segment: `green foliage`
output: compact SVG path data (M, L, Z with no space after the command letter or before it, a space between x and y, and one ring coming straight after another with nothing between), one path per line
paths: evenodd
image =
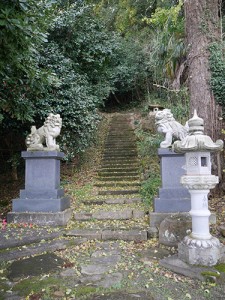
M224 52L225 46L224 48L224 43L212 43L209 48L210 54L210 56L209 63L210 61L211 79L210 83L214 94L216 101L224 107L225 107L225 63Z
M100 1L88 1L94 4L94 9L98 16L100 16L104 21L106 25L110 30L114 30L127 37L132 36L136 37L140 34L140 30L145 26L141 20L145 17L150 17L154 11L156 7L156 0L144 0L140 1L130 0L116 0L112 1L102 0Z
M179 1L178 4L169 8L157 8L154 14L149 18L144 18L143 21L149 24L150 28L151 42L149 46L146 50L146 55L149 54L149 67L153 74L153 81L160 83L164 83L166 79L171 81L175 79L177 75L177 72L184 59L185 55L184 36L184 18L182 12L182 7L183 1Z
M138 138L138 144L137 142L138 149L138 153L140 158L141 164L141 171L144 175L143 181L142 183L140 192L145 204L148 206L152 205L152 201L154 197L157 193L159 187L161 183L160 170L158 160L157 150L162 139L162 136L158 134L154 135L143 131L139 129L135 131Z
M33 106L30 100L36 90L40 89L40 80L43 76L38 67L37 57L39 47L42 43L47 41L47 34L46 30L49 22L49 17L51 13L54 1L50 0L34 1L36 0L3 0L0 4L0 83L0 99L1 119L3 119L4 113L8 114L13 118L23 121L27 120L31 121L33 116ZM39 85L35 84L39 80Z

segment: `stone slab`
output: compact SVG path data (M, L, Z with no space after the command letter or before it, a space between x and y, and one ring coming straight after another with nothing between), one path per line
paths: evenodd
M55 231L52 232L45 228L39 228L35 229L22 226L24 227L18 228L11 228L3 230L0 231L0 249L3 249L19 247L24 245L28 245L34 243L38 243L43 240L47 241L50 240L54 239L62 235L63 234L63 230L59 230Z
M103 230L102 233L102 240L118 240L133 241L137 242L146 241L147 239L147 231L141 230Z
M156 298L152 296L151 292L147 291L137 291L132 293L119 291L115 291L117 292L106 293L99 295L90 295L92 296L85 298L88 300L135 300L139 299L148 300L155 300Z
M70 200L67 196L63 198L49 199L50 198L28 199L20 199L22 198L14 199L12 201L12 212L50 212L61 212L69 208L70 206Z
M93 218L99 220L124 220L131 219L133 217L132 213L132 209L125 209L127 210L117 211L102 211L96 212L92 214Z
M90 239L97 239L101 240L102 235L102 231L100 230L83 229L73 229L75 230L71 230L65 233L65 236L82 237L84 237Z
M103 274L109 271L112 266L110 265L104 265L94 264L90 264L88 265L81 265L81 274L84 275L94 275Z
M197 279L203 281L205 281L205 277L200 273L207 271L212 272L218 272L212 267L202 267L198 266L190 265L184 262L178 258L178 255L174 255L169 257L168 257L161 260L159 262L160 265L174 272L188 277L193 279Z
M30 224L30 223L38 225L47 226L65 226L68 222L72 216L72 209L68 208L68 209L58 212L11 212L7 214L7 222L10 223L26 223Z
M103 279L96 283L98 284L95 284L99 287L105 288L109 288L114 286L120 284L121 280L122 282L123 276L121 273L117 272L116 273L106 274Z
M139 193L139 189L135 190L116 190L100 191L97 193L100 195L122 195L137 194Z
M0 261L8 261L13 260L20 259L24 257L28 257L34 255L40 254L46 252L53 252L57 250L60 250L65 249L70 246L71 246L71 241L72 240L61 239L63 240L45 241L43 240L39 243L33 244L35 245L30 245L22 246L22 250L21 248L14 249L10 249L7 251L2 251L0 255ZM73 245L79 245L84 242L88 240L84 238L77 238L72 241Z
M75 213L74 215L74 219L78 221L86 221L92 219L92 213L81 212L79 213Z
M59 267L63 265L66 261L60 257L52 253L46 253L48 254L44 254L17 261L15 261L10 265L8 269L8 273L7 277L12 281L17 281L21 279L21 278L25 278L29 276L38 276L42 274L47 274L51 271L57 271Z
M146 211L135 209L133 211L133 218L136 219L140 218L144 218L146 213L144 212Z

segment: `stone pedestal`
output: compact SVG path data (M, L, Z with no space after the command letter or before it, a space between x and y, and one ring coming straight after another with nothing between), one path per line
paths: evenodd
M184 166L185 162L184 154L178 154L169 149L158 148L158 154L160 158L161 176L162 186L159 190L159 197L154 199L154 212L161 213L169 213L186 212L190 211L191 207L190 195L188 190L181 185L180 180L181 176L185 174Z
M162 182L162 186L159 190L158 197L154 199L153 206L153 212L150 212L150 231L159 228L160 223L167 217L177 213L185 213L189 212L191 208L191 204L190 195L189 191L181 185L180 180L181 176L185 174L184 166L185 162L184 154L178 154L167 148L158 148L158 154L160 158L161 178Z
M216 238L212 236L208 239L197 239L193 238L190 234L190 236L186 236L183 241L178 244L178 258L183 261L191 265L213 266L220 262L224 256L224 247L217 238Z
M33 152L27 151L22 152L22 156L25 160L25 189L20 191L20 198L12 200L12 212L8 214L7 218L9 222L16 222L14 223L23 222L28 222L43 225L48 224L48 215L51 220L53 220L55 216L59 225L65 225L71 214L70 209L70 202L69 198L64 196L64 190L60 186L60 162L64 155L62 152L52 151L35 151ZM54 221L52 225L57 225Z

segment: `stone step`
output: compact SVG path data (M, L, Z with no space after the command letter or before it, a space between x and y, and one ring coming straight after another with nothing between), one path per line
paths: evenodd
M125 163L132 162L137 162L135 163L139 162L138 157L136 156L131 157L129 156L126 157L122 156L117 156L113 157L102 157L102 162L109 162L109 158L111 158L112 162L118 161L118 163L121 162L127 162Z
M119 177L121 176L114 177L116 176L105 177L101 176L103 177L98 177L96 178L100 181L107 181L105 182L112 181L116 182L119 181L135 181L140 179L140 176L123 176Z
M112 153L110 154L103 154L102 157L104 159L119 158L123 159L124 158L132 158L130 159L134 158L137 158L137 154L132 153L128 154L130 153L124 154L116 153Z
M111 147L113 146L109 147L105 147L105 151L104 149L105 153L106 151L108 152L112 151L110 152L119 151L123 152L127 151L131 151L133 152L136 151L137 153L137 149L136 146L133 145L129 147L126 147L118 145L119 146Z
M117 153L121 154L125 154L130 153L138 155L137 154L137 149L135 148L123 149L125 148L110 148L106 149L102 152L105 154Z
M119 182L106 182L102 183L95 183L94 185L97 187L129 187L133 186L131 187L136 187L140 186L140 183L136 182L123 182L125 183Z
M126 172L121 171L117 172L108 172L102 171L97 173L99 174L97 175L105 177L109 177L116 176L114 177L121 176L138 176L139 174L140 173L136 172L131 171L133 172L127 171L128 172L124 171Z
M102 190L98 191L98 195L124 195L139 194L139 189L127 189L125 190Z
M76 237L89 239L91 240L95 239L107 241L105 240L117 240L132 241L139 242L146 241L148 237L147 229L129 229L131 230L120 229L116 228L118 229L98 229L100 230L92 229L74 229L67 232L65 234L66 237L73 237L78 238Z
M141 203L142 201L143 200L139 197L138 197L130 198L132 197L127 198L123 197L117 198L111 198L107 197L107 199L103 198L101 199L99 198L91 200L83 200L82 203L84 203L86 205L93 205L114 204L126 204L137 203Z
M127 220L135 218L136 219L145 217L146 213L142 210L138 209L130 209L129 208L122 210L108 211L100 210L92 213L88 212L78 212L74 214L74 219L77 221L86 221L95 219L96 220Z
M123 167L121 169L121 166L119 164L117 168L113 166L111 168L107 167L106 167L99 169L99 172L120 172L121 170L121 172L125 171L123 172L127 171L134 172L132 171L137 171L140 169L137 167L131 167L133 166L129 167L131 166Z
M138 158L120 158L116 157L114 158L109 159L111 160L107 159L102 159L102 162L101 162L104 167L106 165L104 164L113 165L115 165L113 166L120 164L122 165L127 164L125 165L130 164L130 165L137 164L138 162Z
M107 167L112 168L110 167L114 168L114 167L116 168L117 166L122 168L122 167L126 168L127 167L139 167L139 165L138 161L134 162L135 161L131 162L133 161L124 162L120 161L118 163L113 161L114 162L105 161L107 162L102 163L101 166L103 168L109 168Z

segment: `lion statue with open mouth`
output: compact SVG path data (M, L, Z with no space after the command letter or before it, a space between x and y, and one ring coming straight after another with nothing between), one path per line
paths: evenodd
M163 133L165 136L164 141L161 142L160 145L161 148L167 148L171 146L173 142L173 140L182 140L187 136L188 132L188 125L183 126L178 122L174 119L173 114L172 114L170 109L164 109L161 111L157 111L155 115L155 125L157 126L157 130L159 133Z
M43 126L37 129L36 126L32 126L31 129L31 133L27 136L26 141L27 150L30 151L59 151L59 145L56 144L56 137L59 136L61 130L62 124L62 120L59 114L54 115L53 113L50 113L46 119Z

